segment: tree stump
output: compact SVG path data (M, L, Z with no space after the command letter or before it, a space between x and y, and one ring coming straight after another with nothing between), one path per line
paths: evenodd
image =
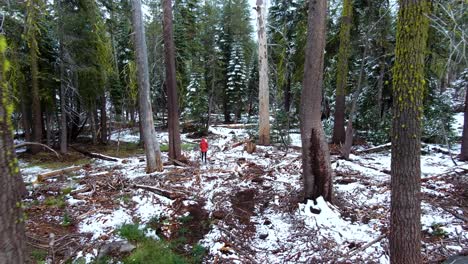
M244 145L244 150L248 152L247 153L251 154L256 151L256 145L253 141L249 140L251 141L247 141L245 147Z

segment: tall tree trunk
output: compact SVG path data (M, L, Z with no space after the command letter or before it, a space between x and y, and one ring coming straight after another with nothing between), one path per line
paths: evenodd
M59 12L59 16L58 30L59 35L60 67L60 154L67 154L67 125L66 102L66 84L65 79L66 75L65 68L65 53L64 40L63 17L63 12L61 4L61 0L55 0L56 2L57 8Z
M266 22L265 18L266 12L266 4L264 0L256 0L256 10L258 15L257 19L258 23L258 46L259 68L259 145L270 145L270 134L269 111L269 97L268 74L268 67L267 44Z
M385 62L383 58L381 58L379 64L380 70L377 87L378 91L377 92L377 99L376 97L377 105L377 109L379 118L381 119L383 114L382 103L384 85L385 69Z
M33 135L33 141L40 143L42 140L42 115L40 98L39 89L39 84L38 53L38 45L36 37L36 31L34 23L37 23L36 18L35 1L30 1L28 9L28 27L32 27L28 31L28 37L29 51L31 67L31 85L32 89L31 93L32 99L32 111L33 125L32 129ZM37 153L43 150L41 146L34 145L30 148L32 153Z
M25 139L28 143L32 140L31 121L31 110L30 106L27 101L28 95L27 97L28 92L25 86L21 88L23 99L24 100L20 100L22 115L22 123L25 135ZM30 147L27 148L30 150Z
M24 216L20 204L22 199L21 195L25 192L25 188L18 167L13 146L13 137L11 117L10 107L4 103L10 101L10 96L7 95L8 89L3 81L4 73L4 53L6 49L6 39L0 34L0 103L0 132L0 226L0 263L17 264L21 264L25 263L25 255Z
M330 155L323 128L321 121L321 111L322 91L323 75L324 53L326 33L326 0L309 1L308 28L304 74L300 113L303 169L304 191L305 199L315 199L321 196L326 200L331 202L333 197L332 188L332 173L330 161Z
M467 161L468 159L468 87L465 87L466 89L464 113L464 123L462 137L461 151L460 158L461 161Z
M107 134L108 130L107 123L107 105L105 92L103 92L103 94L101 98L100 120L100 128L101 126L100 132L101 132L100 136L100 140L102 144L106 144L107 142Z
M357 103L362 87L362 82L368 49L369 45L368 43L364 43L364 51L362 57L360 71L358 79L357 88L353 96L352 104L347 124L346 133L345 143L341 150L341 154L343 158L348 159L350 154L353 141L353 121L355 113L357 110Z
M150 105L149 82L149 72L147 56L147 49L145 39L145 35L142 16L141 4L141 0L132 0L132 22L134 33L135 55L136 55L137 71L139 90L139 107L140 115L139 117L141 125L140 132L143 136L146 156L147 166L146 170L148 174L157 171L162 171L163 167L161 159L161 154L158 140L156 140L157 136L155 131L151 103Z
M179 113L177 89L176 78L175 55L175 51L173 35L173 28L172 15L171 0L163 0L163 30L165 53L166 76L166 80L168 99L168 114L169 148L169 157L178 161L181 157L181 142L179 126Z
M428 33L428 17L429 3L425 0L399 0L400 8L398 13L397 32L395 54L395 62L393 70L393 115L391 171L391 197L390 240L390 257L391 263L422 263L421 254L421 231L420 184L421 170L420 159L421 141L422 103L424 91L424 55Z
M344 0L343 6L342 17L340 32L340 44L338 57L337 74L336 99L334 117L334 124L332 142L335 144L340 144L345 142L345 130L344 126L345 118L345 101L348 70L348 62L350 51L350 30L352 25L352 21L351 17L352 13L352 0Z
M289 118L289 113L291 106L291 86L292 82L291 73L289 68L288 66L287 73L287 81L284 88L284 109L287 114L288 112L288 120Z

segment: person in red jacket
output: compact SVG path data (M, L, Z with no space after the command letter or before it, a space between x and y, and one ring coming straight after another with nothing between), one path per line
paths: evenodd
M203 162L203 159L206 164L207 157L208 143L206 139L204 138L203 137L200 143L200 147L202 160Z

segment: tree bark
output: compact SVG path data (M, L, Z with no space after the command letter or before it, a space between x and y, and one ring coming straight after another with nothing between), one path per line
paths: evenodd
M362 87L362 82L366 60L369 45L366 41L364 44L364 49L362 57L360 71L358 79L357 88L353 96L352 104L347 124L346 131L345 143L341 150L341 154L343 158L348 159L350 154L353 141L353 121L355 113L357 109L357 103Z
M30 1L27 12L28 20L28 37L29 51L31 67L31 81L32 111L33 124L32 128L33 140L35 142L41 143L42 139L42 115L40 98L39 91L39 84L38 53L38 45L36 37L36 31L34 23L37 23L36 18L36 14L35 5L36 5L34 1ZM32 154L40 152L42 148L39 146L32 146L31 150Z
M464 112L464 123L462 137L461 151L460 158L461 161L467 161L468 159L468 87L466 87L465 103Z
M257 19L258 23L258 47L259 69L259 145L270 145L270 134L269 111L269 97L268 74L268 67L267 44L266 22L265 17L266 9L266 5L265 1L261 0L256 0L256 10L258 15Z
M178 161L181 157L181 143L179 125L179 113L177 89L176 78L175 55L175 51L173 33L172 11L171 4L171 0L163 0L163 29L165 53L166 77L166 81L168 97L168 119L169 141L169 157Z
M103 92L103 94L101 98L100 120L100 128L101 126L100 133L100 140L102 144L106 144L107 142L107 134L108 130L107 121L107 104L105 92Z
M428 33L428 17L429 3L425 0L399 0L400 6L398 15L395 60L393 71L393 117L392 140L391 175L391 206L390 229L390 257L391 263L422 263L421 254L421 210L420 205L421 167L420 163L421 141L422 104L424 91L424 55Z
M0 263L22 264L25 263L24 248L25 250L24 223L24 216L21 208L21 194L25 192L25 188L20 174L13 147L13 140L12 123L10 118L11 114L9 106L4 103L9 101L7 86L3 81L4 73L3 71L4 53L6 49L6 41L4 37L0 35L0 103L0 121L0 215Z
M381 119L383 115L382 106L383 91L384 87L385 67L385 62L383 58L382 57L379 64L380 70L377 87L378 88L376 102L377 100L377 109L379 118Z
M66 74L65 69L65 55L64 40L63 17L63 12L61 4L61 0L56 0L57 9L59 10L59 21L58 25L60 58L60 154L67 154L67 116L65 108L66 108L66 87L65 78Z
M145 35L142 17L141 0L132 0L132 23L134 32L135 54L136 55L137 71L139 90L139 106L141 127L140 132L143 136L146 156L147 165L146 172L151 173L157 171L162 171L163 167L161 159L161 154L158 140L156 139L156 135L150 101L149 90L149 71L147 57L147 49L145 39Z
M323 128L321 121L321 108L323 76L324 54L326 31L326 0L309 1L308 28L303 86L301 100L301 107L300 112L303 168L304 192L305 199L315 199L321 196L326 200L331 202L333 197L332 188L332 173L330 161L330 155Z
M350 31L352 23L351 17L352 13L352 0L344 0L343 6L342 17L340 32L340 44L338 56L337 75L336 98L334 117L334 123L332 143L337 144L345 143L345 130L344 126L345 120L345 101L348 70L348 62L350 51Z

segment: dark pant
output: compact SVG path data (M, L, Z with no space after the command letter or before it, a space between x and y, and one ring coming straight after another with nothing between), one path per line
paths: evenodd
M201 157L203 162L204 161L206 163L207 156L207 152L201 152Z

